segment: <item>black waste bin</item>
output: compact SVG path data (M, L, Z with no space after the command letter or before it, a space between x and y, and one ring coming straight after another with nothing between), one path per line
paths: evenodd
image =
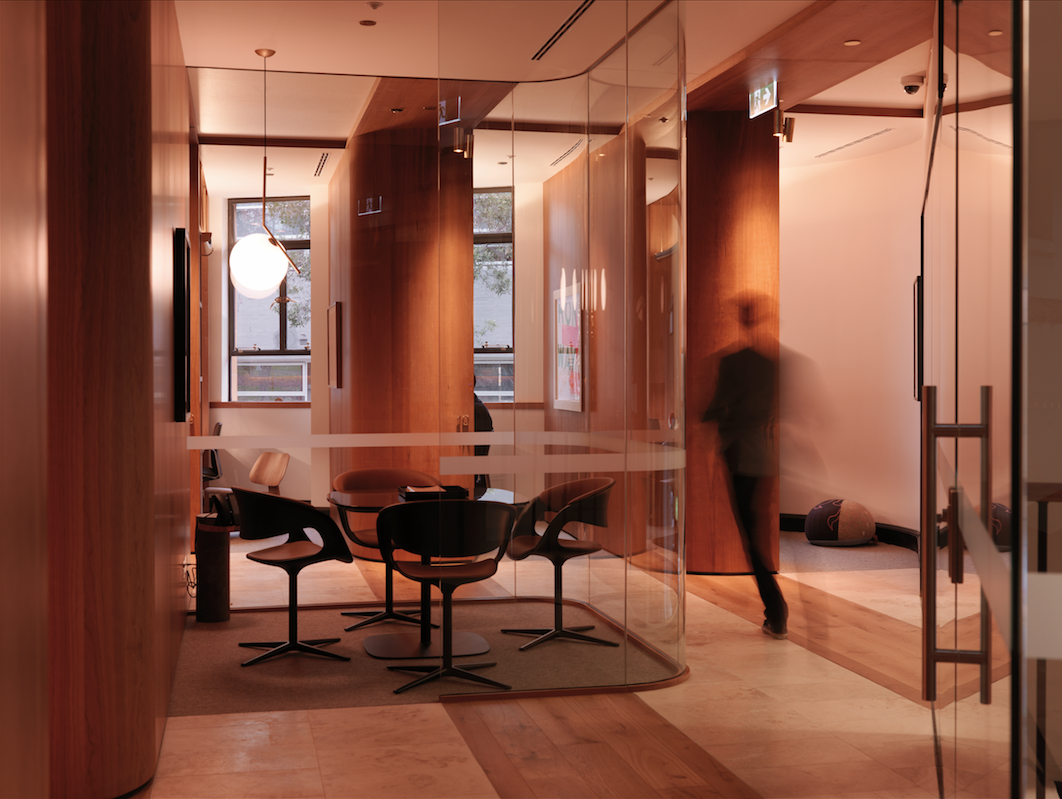
M230 616L229 542L231 533L237 529L233 526L216 524L217 514L201 514L196 517L195 549L197 568L196 617L197 622L215 622L228 621Z

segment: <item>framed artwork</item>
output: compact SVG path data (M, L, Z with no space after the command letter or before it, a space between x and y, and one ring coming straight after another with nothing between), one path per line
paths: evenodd
M583 341L583 327L581 297L581 284L575 282L572 286L554 291L554 350L553 355L554 391L553 404L556 409L572 411L583 411L583 399L585 356Z
M173 421L185 423L191 410L191 381L190 290L191 250L186 228L175 228L173 238L173 362L174 392Z
M330 388L342 388L341 375L341 303L337 302L329 306L327 318L328 352L328 384Z

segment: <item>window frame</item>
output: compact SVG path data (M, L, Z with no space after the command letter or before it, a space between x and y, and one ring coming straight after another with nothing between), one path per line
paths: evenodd
M515 386L515 304L516 285L515 220L514 186L509 186L474 188L473 195L482 194L509 194L512 211L508 232L496 233L476 233L473 226L473 249L479 244L512 244L512 289L510 293L510 311L514 340L511 346L505 347L480 347L474 345L473 352L474 362L477 355L488 355L507 354L512 357L513 381ZM490 400L491 403L503 403L508 404L515 401L515 391L512 399L508 400L498 399Z
M289 322L286 307L288 280L287 275L278 287L278 296L282 309L277 315L279 332L277 349L241 349L236 346L236 290L226 272L228 312L228 334L227 373L230 377L228 386L229 402L246 402L241 399L232 399L236 392L234 373L234 358L254 358L271 359L297 357L308 357L306 373L312 368L312 346L291 349L288 345ZM234 198L228 198L228 253L230 253L238 240L236 236L236 209L238 205L253 204L261 205L261 198ZM312 251L312 230L310 239L280 239L286 249ZM305 202L309 208L311 199L309 195L265 197L266 205L276 202Z

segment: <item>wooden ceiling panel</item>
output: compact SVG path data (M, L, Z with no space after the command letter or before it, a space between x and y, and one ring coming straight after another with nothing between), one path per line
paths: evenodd
M772 80L778 80L780 101L783 109L798 104L829 88L930 39L932 35L935 3L931 0L819 0L689 85L689 110L740 110L747 107L750 92ZM860 40L860 46L848 47L843 43L849 40Z
M438 123L438 108L440 99L460 97L462 127L472 129L512 91L513 83L465 81L440 81L429 79L379 78L354 132L358 135L385 130L435 127Z
M956 14L958 14L959 38L958 45L964 54L971 56L1002 75L1012 77L1013 68L1012 57L1012 37L1013 31L1012 4L1007 0L966 0L959 7L950 9L945 16L945 43L954 50L956 43ZM990 36L989 31L1000 31L1002 35Z

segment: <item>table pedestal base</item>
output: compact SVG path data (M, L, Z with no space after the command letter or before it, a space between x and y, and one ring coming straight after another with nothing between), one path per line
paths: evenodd
M373 658L387 659L441 658L443 654L443 643L439 641L432 641L426 644L421 644L421 634L417 632L408 632L367 637L364 642L365 651ZM458 657L483 654L489 651L489 644L482 636L471 632L453 632L453 656Z

